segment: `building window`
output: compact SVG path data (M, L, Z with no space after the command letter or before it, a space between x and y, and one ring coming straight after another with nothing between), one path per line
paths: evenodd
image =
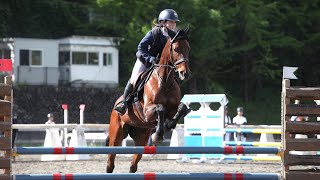
M42 52L40 51L31 51L31 65L35 65L38 66L42 65L42 57L41 59L42 55Z
M98 65L99 63L99 57L98 52L89 52L88 55L88 64L91 65Z
M99 53L97 52L72 52L72 64L83 65L98 65L99 63Z
M0 59L11 59L10 54L10 50L8 49L0 49Z
M72 64L79 64L77 65L87 64L87 60L86 62L87 57L86 52L72 52Z
M112 54L110 53L103 53L103 66L112 65Z
M20 50L20 65L29 65L29 50Z
M68 51L60 51L59 54L59 65L70 65L70 52Z
M21 49L20 52L20 65L26 65L41 66L42 64L42 51L36 50L27 50Z

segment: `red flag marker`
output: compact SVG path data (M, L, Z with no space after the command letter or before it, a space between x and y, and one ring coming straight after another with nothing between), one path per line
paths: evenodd
M11 72L12 72L12 60L10 59L0 59L0 71Z

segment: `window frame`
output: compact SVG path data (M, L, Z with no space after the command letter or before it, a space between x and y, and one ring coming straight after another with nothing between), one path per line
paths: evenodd
M22 66L38 67L42 67L44 66L43 63L43 58L44 54L42 49L19 49L19 65ZM36 51L39 51L40 53L40 63L41 63L40 65L36 65L32 64L32 53ZM28 51L28 63L30 64L26 65L21 65L21 51Z
M80 65L95 66L99 66L99 62L100 60L99 55L99 51L70 51L71 57L71 64L69 65ZM85 53L86 57L85 64L74 64L73 61L74 63L73 59L74 55L73 57L73 53ZM98 61L97 64L89 64L89 53L92 53L97 54Z
M99 66L99 51L95 52L91 51L88 51L87 54L87 65L98 66ZM97 64L90 64L89 61L89 56L90 52L92 54L96 54L97 56Z
M9 49L1 48L0 51L0 59L11 59L11 50ZM5 57L6 54L5 51L9 51L9 57Z
M71 51L71 65L87 65L87 52L85 51ZM84 53L85 55L85 63L83 64L75 64L74 61L74 54L72 53Z
M38 50L32 49L33 50L29 50L29 62L30 66L39 67L43 67L43 52L42 54L43 51L42 50ZM39 51L40 53L40 65L36 65L32 64L33 61L32 56L33 52L36 52L34 51Z
M113 64L113 53L109 52L103 52L103 57L102 62L103 60L102 65L106 67L108 66L112 66Z
M59 66L70 66L71 64L72 55L71 54L72 51L68 50L64 51L59 51L58 56L58 62ZM61 60L60 62L60 53L68 53L68 62L70 63L64 64L60 64Z

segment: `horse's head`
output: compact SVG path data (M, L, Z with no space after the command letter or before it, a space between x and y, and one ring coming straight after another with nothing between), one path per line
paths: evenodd
M188 40L188 36L187 35L189 30L188 28L184 30L180 29L177 33L173 31L169 30L168 29L168 33L170 37L170 48L170 62L173 66L175 71L179 74L179 77L181 80L188 79L191 73L190 69L189 68L189 54L190 48Z

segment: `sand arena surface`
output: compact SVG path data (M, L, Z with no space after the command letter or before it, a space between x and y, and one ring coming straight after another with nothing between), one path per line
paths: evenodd
M242 173L281 173L281 161L223 161L221 162L209 160L204 163L179 163L174 160L170 160L166 159L167 155L144 155L138 165L138 169L137 173L149 172L168 173L219 173L228 172L233 173L237 172ZM41 155L20 155L12 165L13 170L13 174L41 174L64 173L105 173L107 155L90 155L90 160L70 161L62 161L40 162ZM126 157L122 155L116 157L114 173L128 173L131 161L131 157Z

